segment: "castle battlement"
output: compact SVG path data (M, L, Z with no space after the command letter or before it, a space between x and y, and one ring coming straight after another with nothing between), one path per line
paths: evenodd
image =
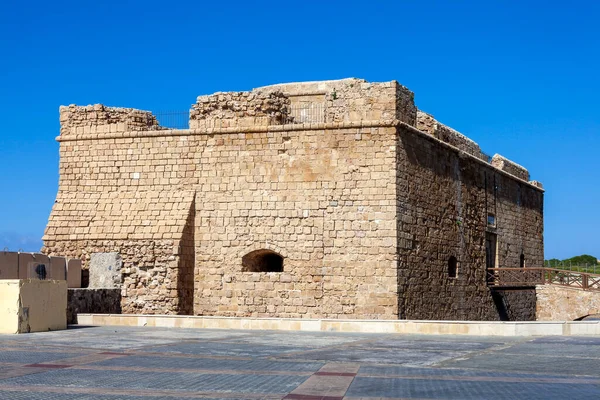
M336 80L277 84L257 88L250 91L224 92L198 96L196 102L192 104L189 113L189 130L194 134L225 132L235 133L268 131L280 126L285 130L304 129L313 127L331 129L355 126L382 126L405 123L522 180L529 181L529 172L523 167L498 154L489 159L476 142L456 130L437 121L432 115L417 109L414 102L414 93L396 81L370 83L363 79L347 78ZM153 112L128 108L108 107L101 104L83 106L60 106L60 117L61 127L59 141L83 139L121 137L126 133L134 137L163 135L159 131L174 130L161 126ZM535 186L542 188L540 182L535 182Z

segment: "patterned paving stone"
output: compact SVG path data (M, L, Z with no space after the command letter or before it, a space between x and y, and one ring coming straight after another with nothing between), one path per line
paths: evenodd
M21 400L142 400L148 397L134 396L108 395L96 394L70 394L64 393L42 392L37 392L25 391L21 392L0 390L0 399Z
M567 398L580 399L600 399L600 389L599 385L583 384L563 384L535 383L491 382L486 380L476 381L421 379L393 379L356 377L345 395L349 397L383 397L407 399L411 398L422 399L482 399L493 400L508 399L512 400L520 398L525 399L563 399Z
M149 347L139 350L143 352L151 352L174 353L196 355L224 356L229 357L264 357L275 356L295 352L311 350L313 348L303 347L279 346L263 346L233 342L198 342L194 343L186 343L157 347Z
M467 368L483 370L510 371L517 372L526 372L542 374L560 374L567 375L600 376L600 360L597 358L583 358L554 356L546 355L551 354L551 349L546 349L546 354L530 355L531 354L499 354L491 353L474 356L470 358L458 360L451 360L442 364L443 367L458 368Z
M56 352L37 352L15 351L0 351L0 362L6 362L28 364L55 361L63 359L67 357L74 357L84 355L88 353L76 353L70 352L66 353Z
M146 396L141 396L117 394L112 395L93 393L86 394L82 393L73 394L69 393L39 392L33 392L31 391L23 392L0 390L0 399L13 400L139 400L150 399L154 400L161 399L167 399L172 400L177 399L176 395L172 396L168 395ZM191 398L202 398L202 400L219 400L219 398L201 397L200 396ZM243 398L228 397L227 400L248 400Z
M506 349L506 353L518 354L547 355L546 353L549 348L552 348L551 356L574 357L595 358L600 359L600 342L594 344L590 343L584 344L570 343L546 343L543 345L539 342L527 342L529 343L518 344Z
M252 370L257 372L264 371L285 371L314 372L319 370L323 365L323 363L307 362L291 362L264 360L233 360L202 358L168 357L138 356L125 356L88 364L95 366L143 367L152 368L177 369L193 369L234 370Z
M373 348L384 348L392 351L407 350L420 350L424 351L431 350L461 352L480 351L489 349L505 344L494 343L460 342L449 343L445 341L421 340L407 340L394 337L371 341L365 345L367 346ZM351 344L350 347L360 347L365 346L358 342L357 344Z
M92 328L14 336L0 335L0 372L0 399L85 400L211 398L245 399L322 398L354 400L383 398L472 399L507 399L600 398L600 338L560 337L521 338L401 335L397 334L348 334L329 332L228 331L129 327L97 327ZM59 369L24 366L41 363L74 366Z
M161 373L130 371L109 371L62 369L39 374L3 379L0 384L28 386L44 386L100 388L137 389L156 389L186 391L220 392L261 393L288 393L306 380L307 376L279 375L237 375L215 374L173 373Z
M444 351L423 351L403 349L404 350L391 350L379 348L368 348L348 348L326 349L314 352L310 352L293 355L283 355L282 357L290 358L294 357L298 359L344 362L372 363L391 364L400 364L414 366L418 366L431 365L466 354L464 352Z

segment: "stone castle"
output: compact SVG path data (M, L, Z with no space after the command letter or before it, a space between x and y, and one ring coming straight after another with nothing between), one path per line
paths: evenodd
M499 155L489 159L473 141L416 108L413 93L396 82L371 83L358 79L273 85L246 92L217 93L199 97L190 110L189 129L165 129L151 112L99 105L60 107L60 187L44 234L44 253L81 258L86 269L94 256L117 252L120 260L116 284L121 288L121 309L125 313L317 318L498 320L500 304L510 320L535 320L535 288L489 289L486 274L488 268L543 266L543 191L540 183L529 180L529 171Z

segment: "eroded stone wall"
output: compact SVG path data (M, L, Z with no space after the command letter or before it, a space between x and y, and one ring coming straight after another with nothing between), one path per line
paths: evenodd
M185 297L180 294L183 289L191 290L191 287L181 287L186 284L179 277L181 273L179 269L181 260L175 249L173 240L156 241L152 240L130 241L112 240L108 241L98 240L57 241L47 240L44 250L50 254L59 254L78 255L84 263L84 268L88 267L90 256L96 253L103 253L116 252L121 255L123 264L121 271L121 309L123 313L172 314L184 314L192 307L184 302Z
M67 324L77 324L77 314L82 313L115 314L121 314L121 289L93 289L81 288L79 289L68 289L67 298Z
M497 256L496 267L519 267L521 253L527 266L541 266L543 262L543 193L526 182L500 172L486 163L450 148L439 140L419 133L408 127L399 127L398 132L398 172L397 195L398 199L399 309L400 317L408 319L475 320L501 319L486 282L486 235L495 235L497 239ZM448 275L448 265L451 257L456 257L458 270L456 279ZM489 214L495 216L495 225L488 225Z
M395 171L388 167L394 164L395 128L352 128L324 130L299 130L282 132L247 134L216 134L211 137L200 135L189 140L199 151L199 191L203 199L196 202L196 302L194 312L203 315L353 318L396 318L395 194ZM284 256L284 273L242 272L242 256L257 249L270 249Z
M246 127L272 125L280 125L290 121L289 98L279 91L262 91L258 90L250 92L234 92L218 93L206 96L199 96L190 113L190 128L197 129L237 127L241 126Z
M537 320L544 321L572 321L589 315L600 314L600 291L589 291L555 285L539 285L536 287L537 303L537 309L536 314Z
M82 106L73 105L60 107L61 135L80 135L94 133L110 133L140 130L158 130L163 129L158 123L155 117L151 112L129 108L107 107L101 104Z

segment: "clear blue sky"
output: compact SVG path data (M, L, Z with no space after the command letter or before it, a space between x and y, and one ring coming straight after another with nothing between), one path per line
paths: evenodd
M0 175L2 191L0 198L0 248L37 250L57 190L58 168L58 105L99 103L153 110L187 110L198 95L227 90L245 90L273 83L358 77L373 81L397 80L415 92L417 106L478 142L489 155L497 152L529 168L532 178L543 182L545 189L545 258L564 258L584 253L600 256L600 157L600 42L600 6L598 1L345 1L182 1L162 2L154 1L4 2L0 14Z

